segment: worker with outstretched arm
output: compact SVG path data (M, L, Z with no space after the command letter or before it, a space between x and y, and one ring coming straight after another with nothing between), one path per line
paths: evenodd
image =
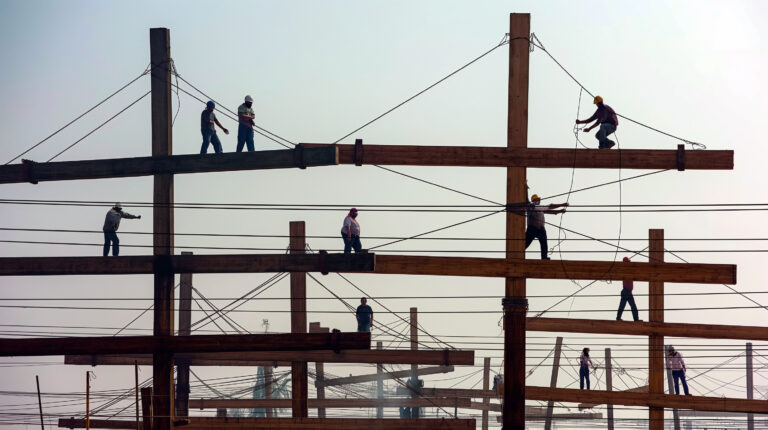
M357 307L356 312L356 317L358 325L357 332L369 332L373 326L374 317L373 312L371 307L367 305L367 300L364 296L361 300L361 304Z
M535 194L531 197L531 201L526 210L527 220L526 239L525 248L527 249L534 239L538 239L540 244L541 252L541 260L547 260L551 259L547 255L548 250L544 214L559 214L564 213L566 209L555 210L556 209L569 206L568 202L561 204L552 204L544 206L540 205L541 201L540 197Z
M123 211L121 203L117 202L107 213L103 227L104 239L103 252L103 256L106 257L109 255L110 244L111 242L113 256L119 256L119 240L116 234L120 224L121 219L140 219L141 215L136 216Z
M363 251L360 239L360 225L356 219L358 212L356 208L351 208L347 216L345 217L341 231L341 235L344 242L344 253L346 254L350 253L353 247L356 253Z
M237 143L236 152L242 152L244 145L247 144L247 150L251 152L255 151L254 140L254 128L253 130L255 115L254 111L252 108L253 99L250 95L246 95L244 99L244 103L238 107L238 122L239 120Z
M219 126L227 135L229 133L227 129L222 126L217 119L214 111L215 107L215 103L209 100L206 104L206 108L201 115L201 132L203 139L200 154L206 154L209 144L212 144L215 153L222 153L223 151L221 143L216 133L215 126Z
M603 102L602 96L596 96L593 102L598 108L591 117L585 120L576 120L576 124L587 124L593 121L597 121L591 126L583 129L584 132L588 132L599 125L600 127L595 137L599 142L599 149L611 149L616 143L606 137L614 133L618 125L618 119L614 110Z
M621 297L617 315L616 320L621 321L622 315L627 303L629 303L634 321L643 321L639 319L638 309L633 296L633 280L623 280L623 287L621 293ZM630 258L625 256L623 259L623 262L630 262Z
M690 397L688 386L686 380L686 367L682 355L671 345L667 347L666 367L671 370L674 382L675 395L679 395L679 382L682 382L685 395Z

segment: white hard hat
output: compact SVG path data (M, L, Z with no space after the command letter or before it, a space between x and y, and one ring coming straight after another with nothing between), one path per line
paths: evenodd
M253 98L249 95L246 95L244 100L246 101L244 102L253 102Z

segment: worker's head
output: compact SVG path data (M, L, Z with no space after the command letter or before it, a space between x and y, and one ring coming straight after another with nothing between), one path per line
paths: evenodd
M536 203L536 204L540 203L541 199L540 198L537 194L533 194L531 197L531 202Z
M213 111L215 107L215 103L212 101L208 101L206 104L207 110L212 111Z
M588 356L589 356L590 349L588 348L583 348L583 355Z
M116 202L114 206L112 207L117 210L121 210L122 208L122 206L120 202Z
M668 355L674 355L675 351L674 347L670 345L667 347L667 351Z
M630 258L625 256L623 259L623 262L630 262Z
M349 216L353 217L351 218L356 218L356 217L358 214L358 210L355 208L351 208L349 212Z
M597 104L596 105L603 103L603 99L600 95L594 97L594 99L593 104Z
M367 298L366 297L362 297L361 299L361 303L362 305L366 305L367 301Z
M251 107L253 102L253 98L249 95L246 95L244 99L245 104L247 107Z

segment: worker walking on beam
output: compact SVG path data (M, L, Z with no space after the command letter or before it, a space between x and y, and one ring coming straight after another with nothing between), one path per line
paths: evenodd
M587 124L593 121L596 121L594 125L583 129L584 132L588 132L599 125L600 127L595 137L599 142L599 149L611 149L616 143L606 137L614 133L618 125L618 120L615 111L609 106L603 103L603 98L600 96L596 96L593 103L597 105L597 109L592 116L585 120L576 120L576 124Z
M579 373L580 389L583 390L586 381L587 390L591 390L590 383L590 377L589 379L590 367L594 369L594 366L589 355L590 349L588 348L584 348L580 357L579 361L580 369Z
M374 317L373 312L371 307L367 305L367 300L364 296L361 300L361 304L357 307L356 312L356 317L358 325L357 332L369 332L373 326Z
M634 321L640 321L638 311L633 295L633 280L623 280L623 287L621 293L621 297L617 315L616 320L621 321L622 315L627 303L629 303ZM630 262L630 258L625 256L623 259L623 262Z
M544 214L560 214L565 213L566 209L555 210L555 209L569 206L568 202L561 204L552 204L544 206L540 205L541 201L540 197L535 194L531 197L531 201L526 210L527 218L526 241L525 246L526 250L535 238L539 240L541 251L541 260L547 260L551 259L547 255L548 250Z
M344 242L344 253L346 254L350 253L353 247L357 254L362 251L362 247L360 239L360 226L356 219L358 212L356 208L351 208L347 216L345 217L341 231L341 235Z
M103 256L106 257L109 255L110 244L111 242L113 256L119 256L119 240L116 234L120 224L121 219L140 219L141 215L136 216L122 211L122 206L120 202L117 202L112 209L107 212L103 228L104 237Z
M236 152L242 152L244 145L247 144L247 150L251 152L255 151L254 142L254 128L253 130L255 115L254 111L252 108L253 99L250 95L246 95L244 99L244 103L238 107L238 120L239 122Z
M217 119L214 111L215 107L215 103L209 100L206 104L206 108L201 115L201 132L203 139L200 154L206 154L209 144L212 144L215 153L222 153L223 151L221 143L216 133L215 126L219 126L223 130L225 134L229 133L227 129L222 126Z
M666 367L672 370L672 374L674 382L674 386L675 394L679 395L679 382L682 382L683 389L686 396L690 396L688 386L686 380L686 367L682 355L670 345L667 348Z

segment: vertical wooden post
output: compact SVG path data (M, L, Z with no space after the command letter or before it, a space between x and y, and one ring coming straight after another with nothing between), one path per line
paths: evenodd
M44 426L44 422L43 415L41 398L39 381L39 377L37 374L36 376L37 395L38 399L39 411L41 427L42 430L45 430Z
M666 372L668 391L669 395L674 393L673 382L672 370L667 367ZM674 430L680 430L680 422L678 409L673 409Z
M86 430L90 430L90 371L86 371L86 405L85 422L85 426Z
M753 375L753 346L751 342L746 343L746 386L747 394L746 392L747 399L753 399L754 394ZM754 430L754 414L748 412L747 417L747 430Z
M611 348L605 348L605 364L606 386L606 391L612 391L612 367ZM612 404L607 404L607 422L608 430L614 430L614 410Z
M415 351L419 349L418 346L418 313L417 308L413 307L410 310L410 349ZM418 381L418 364L411 364L411 382L414 389L418 390L421 388L416 385ZM413 407L411 410L412 413L411 418L419 418L420 414L420 407ZM412 391L411 394L411 398L417 398L418 394Z
M559 370L560 359L563 339L562 337L558 336L556 339L556 344L554 349L554 353L553 364L551 374L550 388L556 388ZM554 401L549 401L547 407L545 426L545 430L551 430L552 426L552 420L554 405Z
M290 279L291 333L307 333L306 305L306 272L290 272ZM303 418L308 417L308 389L307 362L293 361L292 366L292 417L297 418ZM305 253L306 244L305 239L305 224L302 220L295 222L290 222L289 229L290 238L289 243L289 254L301 254Z
M185 336L191 335L191 321L192 281L193 277L192 273L180 273L179 306L179 322L178 335ZM177 373L176 392L175 404L177 417L188 417L189 415L190 372L190 368L188 360L176 360ZM192 252L182 251L181 255L192 255Z
M490 365L491 357L485 357L483 364L483 390L487 392L490 388ZM484 396L483 403L485 407L482 412L482 430L488 430L489 420L489 415L488 406L490 402L490 398Z
M169 256L173 254L173 174L155 174L154 179L153 206L153 252L155 256L154 279L154 319L153 334L171 336L174 330L174 274L170 267ZM172 155L171 65L170 46L170 31L165 28L152 28L150 33L152 115L152 157ZM173 353L153 353L153 410L155 429L160 430L173 429Z
M660 335L650 335L649 340L649 393L654 394L664 394L664 372L665 366L664 353L664 337ZM652 281L649 284L649 322L664 322L664 282ZM655 263L664 262L664 229L649 229L649 261ZM649 430L664 430L664 408L652 406L649 410Z
M381 400L383 397L383 364L378 362L376 366L377 370L377 398ZM377 409L377 418L382 420L383 416L383 409L380 405ZM376 349L379 350L383 349L383 345L381 341L377 341L376 345Z
M265 390L265 399L272 399L272 393L273 387L272 389L273 369L271 365L269 366L264 366ZM273 408L267 407L265 411L266 418L273 418Z
M315 366L317 398L319 400L325 399L324 373L324 364L321 362L315 362ZM328 333L329 329L326 327L321 327L319 322L313 322L309 324L309 333ZM326 408L322 407L318 407L318 418L326 418Z
M135 402L136 430L140 430L139 411L140 404L139 395L139 387L138 372L139 374L138 364L137 360L134 361L135 389Z
M523 430L525 426L525 326L527 308L526 278L505 278L505 297L502 302L504 311L504 375L503 430ZM530 14L510 14L510 33L508 107L508 121L507 148L527 148L529 57ZM525 217L518 213L508 212L506 216L506 258L510 260L516 258L525 258L524 242L520 239L525 236ZM527 201L526 180L526 167L508 167L506 188L507 192L507 203L521 203Z
M141 404L142 408L143 430L152 430L153 419L152 404L152 387L141 388Z

